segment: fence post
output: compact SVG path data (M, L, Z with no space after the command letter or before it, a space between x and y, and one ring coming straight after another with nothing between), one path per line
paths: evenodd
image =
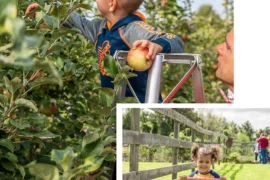
M179 137L180 123L174 120L174 138L176 139L180 138ZM178 163L178 149L180 148L176 147L173 147L173 165L177 165ZM177 177L177 173L173 173L172 176L172 180L176 179Z
M201 142L203 145L204 141L204 134L201 134Z
M138 171L139 155L139 144L132 144L134 145L130 145L130 172L133 171ZM139 108L135 108L131 110L131 130L140 132L140 110Z
M211 144L213 144L213 134L212 136L211 134L210 139ZM214 164L213 162L212 166L213 170L215 168Z
M218 142L219 146L221 142L220 140L220 137L218 137ZM218 165L220 165L220 159L218 162Z
M191 142L193 142L194 144L195 140L195 130L193 129L191 129ZM191 172L195 171L195 168L192 168Z

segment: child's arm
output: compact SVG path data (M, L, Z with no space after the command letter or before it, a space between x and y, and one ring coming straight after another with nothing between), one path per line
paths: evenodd
M119 29L119 32L122 38L128 43L127 45L131 48L135 41L140 40L148 40L154 43L159 44L162 48L161 53L182 53L183 51L183 47L182 40L177 36L173 34L163 33L159 31L158 31L153 27L149 25L142 21L137 21L127 25L125 28Z
M72 12L70 15L69 19L64 24L64 26L71 28L74 27L78 28L81 32L81 34L87 38L91 43L95 43L98 33L101 31L102 27L106 25L106 21L105 19L101 20L95 20L91 21L80 15L78 13Z
M226 180L226 177L220 177L220 180Z
M95 43L97 36L97 35L101 29L101 27L105 25L107 21L103 20L95 21L91 21L85 18L74 12L73 11L70 15L69 19L64 24L64 26L71 28L74 27L78 28L81 32L91 43ZM33 3L28 6L26 10L26 15L32 11L33 11L40 6L39 5L38 3ZM33 19L35 15L35 13L34 13L29 16L30 19Z

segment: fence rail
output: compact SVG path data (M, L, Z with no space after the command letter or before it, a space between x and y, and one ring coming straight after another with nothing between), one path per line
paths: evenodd
M196 167L195 163L184 163L186 164L176 165L165 167L154 169L147 170L136 172L124 173L123 176L123 180L145 180L152 179L164 176L170 174L176 173L182 171L191 169Z
M152 179L160 177L167 175L172 174L172 180L175 180L178 172L190 169L194 170L195 166L194 162L182 164L178 164L178 152L179 148L191 148L195 140L195 131L201 134L201 140L200 145L206 145L213 144L218 145L224 148L227 147L221 143L221 139L228 140L227 136L218 132L209 131L199 126L195 123L189 119L173 109L169 109L151 108L151 110L164 115L170 118L174 123L174 138L155 134L140 132L140 109L131 109L131 130L123 130L123 144L130 144L130 173L123 173L123 180L145 180ZM138 170L139 156L139 145L157 145L171 147L173 148L173 160L172 166L164 167L160 168L141 171ZM179 140L180 123L190 127L192 130L191 142ZM210 136L211 142L204 142L204 135ZM218 142L213 142L213 137L218 137Z
M198 132L202 133L206 135L213 136L221 137L222 138L227 139L227 136L224 135L220 133L211 131L209 130L204 129L189 119L178 112L172 109L167 109L155 108L150 109L156 112L160 113L175 120L188 126L192 128Z

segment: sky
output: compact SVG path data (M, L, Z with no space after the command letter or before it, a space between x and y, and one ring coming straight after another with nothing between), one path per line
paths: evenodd
M223 15L224 13L224 6L223 8L222 4L224 0L193 0L192 6L192 10L193 12L197 10L198 10L201 5L208 4L212 5L213 8L218 14Z
M245 121L249 120L249 121L256 130L261 129L263 129L268 126L269 128L270 126L270 108L266 109L266 108L229 108L211 108L210 111L214 114L225 117L228 121L232 121L239 125L243 124Z

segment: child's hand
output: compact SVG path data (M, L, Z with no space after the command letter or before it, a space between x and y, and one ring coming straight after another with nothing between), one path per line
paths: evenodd
M149 50L149 51L146 57L147 59L154 60L156 55L160 52L161 52L163 48L159 44L151 42L147 40L138 40L134 42L132 48L135 49L139 46L142 50L147 47Z
M178 179L182 180L186 180L187 178L187 176L185 175L183 175L178 178Z
M26 15L40 6L39 5L38 3L32 3L34 4L30 4L27 8L25 14ZM35 17L35 13L34 13L30 15L29 18L32 19Z
M220 180L226 180L226 177L220 177Z

